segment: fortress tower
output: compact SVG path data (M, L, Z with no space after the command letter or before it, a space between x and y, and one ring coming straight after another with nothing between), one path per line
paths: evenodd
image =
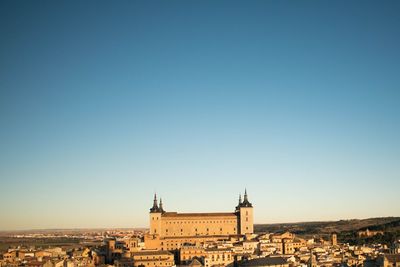
M236 208L236 212L238 219L238 234L243 235L248 234L252 234L254 231L253 212L253 208L252 204L248 201L247 191L245 188L245 192L243 202L241 200L241 196L239 196L239 203L237 207Z

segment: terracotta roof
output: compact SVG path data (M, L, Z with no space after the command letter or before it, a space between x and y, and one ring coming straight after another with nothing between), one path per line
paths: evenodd
M183 213L171 212L167 212L162 215L164 217L204 217L202 216L211 217L227 217L225 216L234 217L232 216L236 217L236 214L232 212L222 213L224 212L216 213Z
M131 253L135 256L152 255L174 255L168 251L163 250L153 251L145 251L141 250L143 251L133 252Z
M284 265L288 265L287 260L281 257L267 257L265 258L259 258L246 261L243 262L238 265L240 266L265 266Z
M200 238L198 239L207 238L219 238L228 239L228 237L233 236L237 236L235 235L197 235L195 236L165 236L160 238L161 240L170 239L188 239L188 238L193 239Z
M205 251L218 251L216 252L222 251L220 252L225 251L231 251L231 249L229 248L206 248Z

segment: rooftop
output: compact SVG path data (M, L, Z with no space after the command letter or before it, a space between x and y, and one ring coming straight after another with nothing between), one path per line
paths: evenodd
M203 216L210 217L235 217L236 219L236 214L232 212L228 212L224 213L225 212L211 213L183 213L171 212L167 212L162 215L164 217L205 217Z
M133 252L132 255L136 256L140 256L155 255L174 255L171 252L163 250L153 251L146 251L142 250L142 251Z
M265 258L259 258L250 260L239 264L239 266L263 266L282 265L287 264L287 260L285 258L279 257L267 257Z

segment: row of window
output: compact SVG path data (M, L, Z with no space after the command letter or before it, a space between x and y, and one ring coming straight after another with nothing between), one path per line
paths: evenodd
M149 256L139 256L139 259L142 260L150 260L148 259L155 260L167 260L170 258L166 258L162 256L151 256L149 259Z
M214 261L218 261L220 260L220 256L218 253L216 257L215 258L213 254L211 257L211 260ZM229 260L231 259L231 255L229 253L226 258ZM222 254L222 260L225 261L225 254Z
M186 220L182 221L167 221L164 223L169 224L192 224L199 223L197 224L206 223L225 223L223 224L230 223L237 223L237 221L235 220L229 220L211 221L203 221L189 220ZM154 221L154 218L153 219Z
M153 263L147 262L147 266L153 265L156 266L164 266L162 265L168 266L172 266L173 264L173 262L155 262ZM144 264L140 264L139 267L144 266Z
M195 228L195 232L199 231L197 230L199 229ZM223 230L223 228L220 228L221 233ZM179 229L182 231L180 232L183 232L183 228ZM209 228L207 228L206 231L209 232ZM168 233L168 229L166 229L165 232ZM234 231L236 231L236 228L233 228Z
M198 233L194 234L197 236L204 235L210 235L212 234L208 232L206 233ZM217 235L217 234L221 235L225 235L224 234L222 231L218 233L214 232L213 231L212 235ZM226 235L230 235L233 233L227 232L226 231ZM184 235L183 233L179 234L183 237ZM173 236L177 236L174 232Z

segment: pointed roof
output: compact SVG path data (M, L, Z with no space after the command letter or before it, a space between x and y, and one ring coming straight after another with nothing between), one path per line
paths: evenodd
M203 265L196 257L194 258L193 258L192 262L188 265L190 266L203 266Z
M153 205L151 209L150 207L150 212L153 213L160 212L160 210L157 203L157 197L156 193L154 194Z
M163 210L163 205L162 200L160 197L159 208L160 212L165 213L164 208Z
M245 192L243 201L240 206L241 207L252 207L252 204L249 202L247 194L247 189L245 189Z

